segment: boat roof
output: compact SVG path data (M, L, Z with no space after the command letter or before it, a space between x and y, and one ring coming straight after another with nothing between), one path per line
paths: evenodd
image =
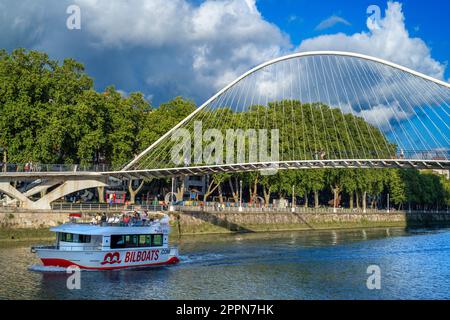
M89 235L97 235L138 234L165 233L163 232L167 228L163 228L159 222L156 222L151 225L145 226L105 226L89 224L72 223L68 223L55 227L50 228L50 231L55 232L72 233L76 234Z

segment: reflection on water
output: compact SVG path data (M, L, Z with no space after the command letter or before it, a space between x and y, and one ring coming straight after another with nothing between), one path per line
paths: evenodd
M382 299L411 298L450 299L450 229L432 230L405 230L401 228L381 229L264 233L184 237L178 241L182 261L179 265L152 269L97 272L81 272L81 290L69 290L65 287L68 275L64 272L42 272L30 271L29 267L40 262L29 250L29 245L0 247L0 299L240 299ZM381 267L381 290L367 290L367 267L374 264Z

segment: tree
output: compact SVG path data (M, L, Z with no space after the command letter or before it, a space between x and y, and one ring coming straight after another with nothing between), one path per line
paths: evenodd
M70 163L74 157L75 151L66 140L66 136L70 129L65 126L63 115L64 111L76 105L80 97L87 91L91 90L93 86L92 80L84 72L84 67L79 63L71 59L67 59L60 65L55 60L50 60L45 53L34 51L27 52L23 49L16 49L10 55L4 50L0 51L0 115L0 146L4 151L4 158L11 162L23 163L28 161L58 163L65 161ZM70 154L64 154L64 148L69 149Z
M354 169L347 169L349 170L345 170L342 179L343 189L349 196L349 208L353 210L354 202L354 196L355 192L357 192L358 188L357 171Z
M450 179L447 177L449 176L440 176L441 184L443 187L444 200L443 204L448 208L450 205Z
M292 179L291 183L295 188L297 194L303 195L304 199L304 208L308 207L308 198L309 194L312 189L311 178L313 175L311 171L307 170L303 170L299 169L301 170L295 170L291 175Z
M131 93L128 97L124 97L112 87L108 87L104 94L106 107L108 112L107 125L106 157L109 162L116 168L120 168L130 161L136 153L140 151L141 143L139 140L139 135L144 125L145 115L150 112L151 107L148 101L146 101L141 93Z
M319 207L319 192L324 189L325 185L325 170L323 169L315 169L317 170L312 170L308 171L309 175L308 175L310 187L314 194L314 207L317 208Z
M280 198L284 198L286 195L290 195L292 191L292 181L295 181L296 175L295 171L287 170L280 170L274 175L273 176L273 190L279 194Z
M143 187L145 183L145 181L143 178L140 182L137 188L135 189L133 189L133 181L136 181L133 179L129 179L128 182L128 190L130 194L130 204L134 204L136 195L140 192Z
M269 206L270 202L271 194L274 188L274 184L277 178L275 175L263 175L260 180L260 184L262 188L265 205L265 206Z
M386 171L382 169L374 170L376 169L372 170L366 170L368 179L366 180L367 186L367 191L371 194L372 198L371 204L371 208L375 208L377 202L380 194L383 192L385 184L386 175Z
M227 174L219 173L215 173L217 174L210 175L209 178L210 178L209 181L207 188L207 189L204 194L204 201L206 202L208 197L218 188L219 188L224 181L228 178L228 175Z
M333 193L333 208L335 208L338 206L340 198L340 192L342 191L343 179L343 178L345 174L345 169L328 169L326 174L326 178L328 182Z
M235 203L238 203L239 201L239 181L241 177L241 174L233 174L229 177L228 181L230 190Z
M183 99L182 97L177 97L167 102L160 104L158 108L150 110L145 110L145 116L141 128L137 135L139 146L138 150L143 151L149 146L191 113L196 109L196 105L192 101Z
M403 204L407 199L406 195L405 184L403 180L401 179L401 175L398 169L389 170L389 174L386 176L388 177L387 181L387 185L389 192L390 197L390 201L400 209Z

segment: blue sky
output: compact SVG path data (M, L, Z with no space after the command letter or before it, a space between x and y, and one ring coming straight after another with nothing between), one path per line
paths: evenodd
M337 1L333 0L325 1L291 0L259 0L257 5L265 19L274 23L290 36L294 44L298 44L304 39L314 37L321 34L342 32L348 34L367 30L366 23L366 10L370 4L378 5L383 12L386 7L386 1L374 0L359 0L355 1L345 0ZM449 25L450 1L442 0L409 0L401 1L404 14L406 27L412 37L420 37L432 50L432 56L437 60L443 62L450 60L450 29ZM334 15L341 17L350 23L350 25L339 23L325 30L315 30L319 23ZM447 68L446 79L450 78L450 72Z
M66 57L72 57L84 63L89 74L94 78L97 90L101 90L112 83L125 94L134 91L142 91L154 106L179 94L192 99L199 104L232 80L252 67L267 60L292 52L319 49L336 49L360 52L387 59L438 78L446 80L450 78L450 72L447 66L450 52L448 17L450 2L442 0L408 0L392 3L388 13L388 1L363 0L357 1L329 0L317 1L295 0L191 0L131 0L127 1L87 0L0 0L0 47L9 50L19 47L47 51L52 58L61 60ZM380 7L383 24L382 30L373 35L367 26L367 7L374 4ZM71 4L79 5L81 12L81 30L70 30L66 29L67 7Z

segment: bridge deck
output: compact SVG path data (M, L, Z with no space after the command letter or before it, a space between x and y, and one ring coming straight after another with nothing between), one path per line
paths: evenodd
M54 178L66 178L101 177L107 176L119 178L139 179L146 178L161 178L184 175L201 175L225 172L231 173L236 172L261 171L272 170L295 169L339 168L397 168L406 169L410 168L421 169L427 169L450 170L450 160L432 160L410 159L345 159L341 160L310 160L254 163L232 164L170 168L165 168L138 170L108 171L95 172L87 171L74 171L66 172L62 171L54 172L0 172L0 180L7 181L25 179Z

